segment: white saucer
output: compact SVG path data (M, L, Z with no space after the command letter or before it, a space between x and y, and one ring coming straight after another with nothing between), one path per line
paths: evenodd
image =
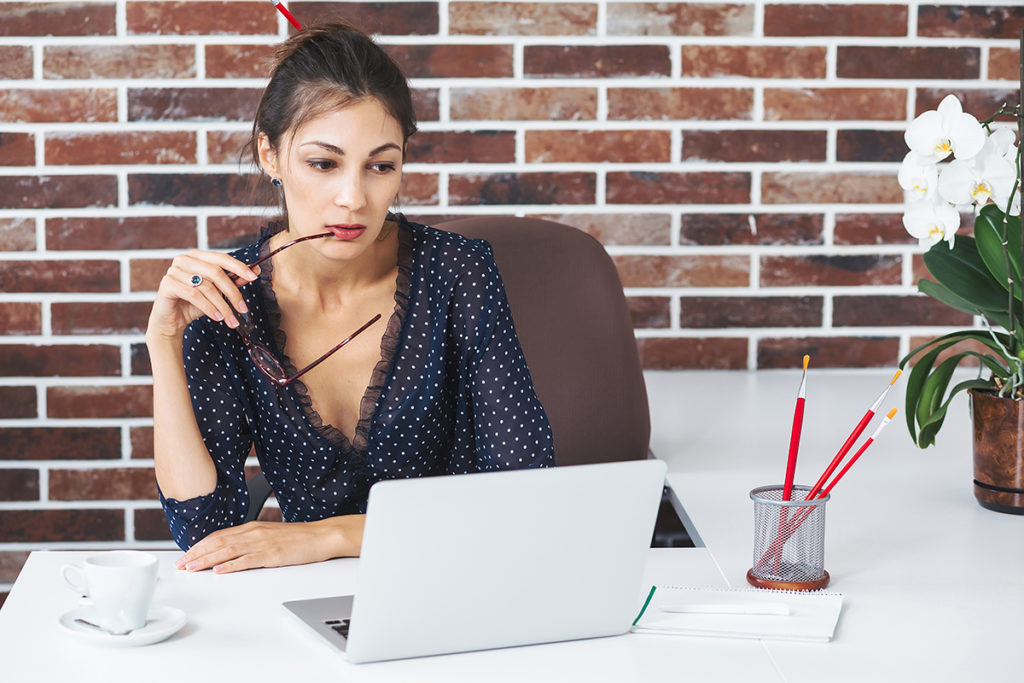
M93 606L83 606L72 610L62 615L59 620L60 624L75 636L92 644L110 647L129 647L149 645L164 640L180 630L186 622L186 615L182 610L172 607L154 604L149 611L146 626L124 635L112 635L75 621L79 619L95 622L95 614Z

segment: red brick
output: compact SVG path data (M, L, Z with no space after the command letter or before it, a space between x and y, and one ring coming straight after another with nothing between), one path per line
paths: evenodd
M116 90L110 88L96 89L73 88L36 90L12 88L5 90L0 101L0 121L22 123L72 122L76 123L95 122L108 122L117 120L117 107Z
M98 459L113 460L121 457L121 442L120 427L91 428L81 427L20 427L18 428L0 428L0 460L94 460Z
M597 113L597 90L593 88L452 88L450 99L451 119L456 120L595 120Z
M38 501L40 497L39 476L39 469L20 469L2 468L0 472L0 501Z
M233 249L250 244L258 238L261 226L267 221L248 216L212 216L207 219L207 237L210 247L216 249Z
M685 2L673 3L653 2L633 3L612 3L607 4L607 23L609 35L680 36L749 36L753 34L755 6L748 4L716 3L712 2L692 3Z
M118 261L102 260L39 260L37 261L0 261L0 291L11 293L59 292L119 292L119 265Z
M631 213L621 214L539 214L534 217L568 225L586 232L606 246L621 245L665 246L670 244L670 234L671 218L668 214L645 213Z
M732 88L618 88L608 87L608 120L751 120L753 111L753 90Z
M924 296L904 296L883 295L879 296L836 296L833 302L833 327L864 326L874 327L887 326L970 326L973 319L971 315L957 311L938 301Z
M71 208L112 206L117 203L117 178L112 175L49 175L47 176L5 176L4 181L4 192L0 197L0 209Z
M94 218L46 218L46 246L49 251L70 250L108 250L113 251L129 249L176 249L185 250L197 246L196 218L184 216L152 216L154 217Z
M751 174L743 172L611 172L607 174L606 199L609 204L721 204L746 203L750 201Z
M4 17L0 25L0 36L111 36L115 34L115 2L86 3L50 2L0 2L0 16Z
M153 500L158 498L154 470L147 467L119 468L71 469L51 469L49 480L49 499L56 500Z
M148 2L131 0L126 5L127 30L129 34L176 34L180 35L233 34L275 34L277 29L276 12L268 12L265 2L190 2L186 1L166 2Z
M389 1L375 2L288 2L288 7L301 24L305 25L325 20L336 20L339 16L357 20L358 26L369 33L383 35L430 35L437 34L439 29L438 5L434 2L393 2Z
M101 78L131 79L148 78L192 78L196 76L195 49L189 45L123 45L45 46L43 56L43 78L57 79L61 78L78 79Z
M17 578L31 551L4 551L0 553L0 583L13 583Z
M437 174L431 173L413 173L407 172L403 174L401 187L397 200L399 206L413 206L434 205L438 203L439 189L439 180Z
M159 121L164 120L187 121L251 121L255 113L261 93L259 88L202 87L172 88L127 89L128 121Z
M271 71L271 65L275 47L271 45L254 45L250 44L234 45L215 44L205 46L205 61L206 77L211 78L269 78Z
M513 76L513 47L508 45L444 44L435 45L399 45L385 46L386 50L401 67L408 78L505 78Z
M956 89L922 88L917 90L916 97L916 116L926 111L937 109L938 105L947 95L952 94L959 98L964 111L973 114L979 119L983 119L996 112L1004 102L1012 107L1020 103L1020 94L1016 88L1008 89ZM999 120L1010 120L1007 116Z
M827 131L739 130L684 130L682 134L682 159L736 162L826 161Z
M823 217L819 214L682 214L679 243L683 245L811 245L823 243Z
M53 334L140 334L145 332L152 303L148 301L126 301L124 302L55 302L50 306Z
M147 385L137 386L52 386L47 388L47 409L49 417L66 418L107 418L148 417L152 415L152 387Z
M766 88L764 96L765 119L770 121L789 120L815 121L826 120L904 120L906 115L906 90L896 88L818 88L780 89Z
M124 164L173 164L196 163L196 142L194 133L185 131L131 131L127 132L114 132L86 133L72 132L47 134L44 152L46 163L55 165Z
M249 170L252 163L252 157L248 146L250 135L250 131L211 131L206 134L207 152L209 162L216 164L237 164L244 171Z
M152 368L147 346L143 343L131 344L130 351L130 373L133 377L144 376L152 376Z
M33 61L32 48L28 46L9 45L0 47L0 79L31 79L33 75Z
M659 45L583 45L565 46L525 45L524 50L524 73L528 76L584 78L624 78L658 76L669 76L671 69L671 60L668 47Z
M148 426L130 427L130 436L131 458L134 460L142 459L147 460L152 460L154 456L154 445L153 428Z
M762 201L767 204L868 203L902 203L903 193L891 173L869 172L813 172L769 172L762 175Z
M35 164L35 135L30 133L0 133L0 166L30 166Z
M879 245L916 244L918 240L908 234L902 222L902 214L839 214L835 216L834 241L836 245Z
M4 542L15 543L67 542L76 541L115 541L124 539L124 511L111 509L54 509L50 510L0 510L0 528L4 528Z
M0 346L0 376L11 377L80 376L118 376L121 370L120 349L113 345L43 345L7 344Z
M41 319L41 304L34 302L0 302L0 331L5 335L37 335L42 334Z
M484 35L596 35L598 5L589 3L488 2L456 2L449 2L449 35Z
M995 80L1006 80L1015 81L1019 79L1020 69L1020 55L1018 49L992 47L989 52L988 73L989 78Z
M626 298L627 304L633 328L667 328L671 326L670 298L658 296L631 296Z
M164 259L131 259L129 267L130 290L134 292L141 291L156 291L163 276L171 265L171 258Z
M904 137L903 131L859 130L838 130L837 134L836 149L836 157L838 161L872 162L888 161L897 162L902 161L908 149Z
M671 134L666 130L614 130L608 131L530 130L525 132L525 154L527 163L587 163L618 162L622 163L637 162L670 162Z
M746 287L750 285L750 258L744 255L702 255L614 255L613 259L624 287Z
M967 37L1001 39L1017 39L1024 22L1024 6L965 6L961 4L944 6L926 5L918 8L918 35L924 37Z
M410 163L511 163L515 161L515 133L510 131L481 130L483 131L420 131L409 140L406 161Z
M36 392L35 386L0 386L0 419L33 418L38 416Z
M680 326L684 328L743 328L766 327L820 327L822 323L823 297L744 297L682 297L680 307Z
M691 45L682 45L681 50L682 77L711 77L734 76L757 78L826 78L826 47Z
M803 355L810 354L815 368L887 367L896 365L899 359L899 339L895 337L805 337L801 338L768 338L759 340L757 350L758 369L801 368Z
M900 285L902 268L900 257L887 255L853 255L847 256L810 255L806 256L762 256L760 284L766 287L780 287L888 285Z
M839 78L888 78L911 79L976 79L980 72L980 48L857 46L838 46L837 51L837 74Z
M417 121L421 122L430 121L438 121L440 117L439 92L438 88L411 88L411 96Z
M646 370L676 370L697 369L739 370L747 368L747 340L740 338L638 338L637 343L642 365Z
M837 36L842 37L865 36L891 37L907 35L908 14L906 5L851 5L821 4L796 4L784 5L766 4L764 10L764 35L769 36Z
M162 509L135 509L132 514L134 515L134 539L138 541L168 541L172 540L165 514Z
M449 203L453 205L484 205L561 204L590 204L595 201L596 179L594 173L572 172L553 173L539 172L520 173L472 174L452 174L449 180Z
M36 249L36 234L34 218L0 218L0 241L4 246L5 251L32 251Z
M275 202L267 184L254 184L255 178L234 173L177 173L157 174L141 173L128 175L128 191L129 203L133 205L164 205L193 207L198 206L268 206Z

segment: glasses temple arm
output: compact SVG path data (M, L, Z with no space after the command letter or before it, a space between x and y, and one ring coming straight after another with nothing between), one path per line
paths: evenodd
M372 325L381 318L381 314L378 313L371 319L318 359L303 369L287 381L291 382L297 379L321 363L353 339Z

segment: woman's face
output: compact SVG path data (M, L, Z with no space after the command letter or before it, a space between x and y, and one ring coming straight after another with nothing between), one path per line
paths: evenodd
M260 138L260 159L267 173L282 182L289 220L289 230L295 237L331 231L335 237L316 241L324 253L339 258L352 258L364 252L378 238L388 212L399 190L402 176L403 138L400 125L375 98L366 98L352 103L343 108L311 119L298 128L293 137L288 131L282 136L281 149L275 151L264 136Z

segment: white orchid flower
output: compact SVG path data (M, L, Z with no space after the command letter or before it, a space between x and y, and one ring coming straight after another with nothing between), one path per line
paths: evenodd
M945 200L958 206L973 205L979 208L992 199L1002 210L1007 206L1016 178L1015 164L1007 160L1007 139L1005 133L1009 134L1009 147L1012 147L1013 132L1002 129L987 137L981 151L974 157L968 160L955 159L940 175L938 182L938 193Z
M936 109L925 112L914 119L905 134L905 140L910 150L918 156L936 162L941 161L952 153L956 159L967 160L978 154L985 142L985 131L975 117L962 111L962 107L955 95L947 95Z
M922 159L910 151L905 157L899 169L897 178L900 185L907 194L906 201L921 201L933 195L937 187L938 171L936 164L927 160Z
M960 215L955 208L941 201L923 201L909 205L903 217L904 225L910 235L918 239L920 246L929 247L943 240L949 241L949 248L953 247L955 234L960 224Z

